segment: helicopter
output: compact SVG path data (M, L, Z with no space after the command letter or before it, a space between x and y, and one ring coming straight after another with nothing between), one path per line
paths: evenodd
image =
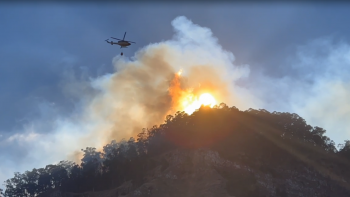
M110 38L118 40L118 42L109 41L109 39L105 40L107 43L112 44L110 45L116 44L120 46L120 48L128 48L126 47L132 44L130 43L136 43L132 41L128 41L124 40L125 39L126 31L123 38L123 39L120 39L112 37ZM121 55L123 55L123 52L121 52Z

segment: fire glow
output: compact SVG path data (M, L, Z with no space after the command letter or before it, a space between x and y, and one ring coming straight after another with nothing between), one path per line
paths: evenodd
M211 94L207 93L203 93L198 98L192 94L187 95L183 100L182 103L184 111L188 114L192 114L195 110L200 108L202 105L207 106L214 107L212 106L216 105L216 101L214 97Z
M184 90L181 88L180 79L182 73L182 69L177 73L176 73L174 78L171 83L169 89L169 93L172 98L174 107L181 110L182 111L184 111L188 114L192 114L195 110L199 109L202 105L212 107L217 104L217 102L215 98L209 93L208 92L200 94L199 96L194 94L192 89Z

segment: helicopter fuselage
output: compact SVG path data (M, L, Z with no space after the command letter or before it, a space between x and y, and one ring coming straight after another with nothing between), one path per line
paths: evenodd
M125 41L119 41L115 44L121 45L119 46L125 47L131 45L129 42Z
M125 48L130 45L132 44L130 43L136 43L132 41L123 40L125 39L126 32L125 31L123 39L120 39L112 37L111 38L118 40L120 41L115 42L107 40L109 39L105 40L105 41L110 44L112 44L110 45L116 44L120 46L122 47L120 48Z
M122 47L126 47L132 44L128 43L130 42L125 41L121 41L115 42L112 41L108 43L112 44L110 45L116 44Z

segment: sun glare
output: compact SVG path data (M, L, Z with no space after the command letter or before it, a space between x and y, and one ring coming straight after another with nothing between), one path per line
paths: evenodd
M192 94L187 95L184 99L182 103L184 110L187 114L192 114L195 110L199 109L202 105L207 106L213 107L216 103L216 101L214 97L210 94L208 93L204 93L200 95L199 98L195 96Z

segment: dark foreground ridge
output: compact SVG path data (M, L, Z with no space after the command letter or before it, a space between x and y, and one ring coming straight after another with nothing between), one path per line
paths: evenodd
M83 150L84 154L81 166L68 161L63 161L55 165L48 165L44 168L36 169L22 173L15 173L14 177L5 182L5 196L12 197L34 196L45 197L115 197L119 196L136 197L194 196L211 197L247 197L280 196L286 197L309 196L323 196L346 197L350 196L350 144L348 140L337 150L333 141L326 137L324 128L309 126L305 120L296 114L275 112L271 113L265 110L253 110L241 111L234 107L230 108L224 104L213 108L203 107L191 115L181 112L176 113L175 116L167 116L164 124L143 130L136 140L132 138L119 142L113 141L105 146L102 152L97 152L95 148L89 147Z

